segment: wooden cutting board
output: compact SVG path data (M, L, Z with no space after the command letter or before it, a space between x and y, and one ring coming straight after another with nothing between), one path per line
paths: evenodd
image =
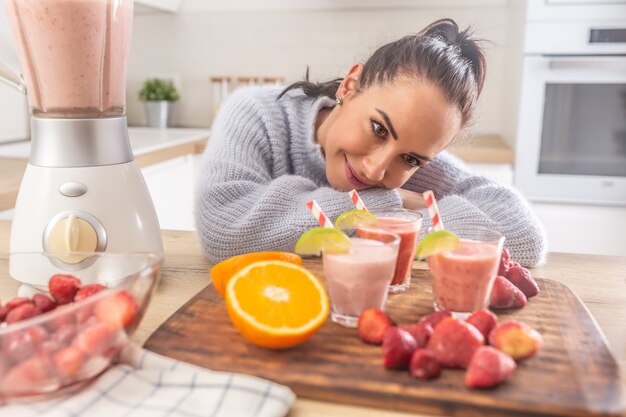
M464 387L464 370L444 370L440 378L426 382L411 378L407 371L390 371L383 368L380 347L364 344L358 338L356 329L347 329L328 321L314 336L298 347L284 351L273 351L252 345L240 336L229 321L224 301L211 285L201 291L163 324L144 345L148 350L214 370L237 372L259 376L289 386L300 397L383 409L457 416L576 416L619 415L621 411L621 389L618 367L606 344L605 338L582 302L569 288L553 280L537 279L541 291L524 309L498 313L499 321L509 318L521 320L538 330L544 338L544 346L538 355L520 364L514 376L495 389L477 390ZM403 294L389 297L386 310L400 325L415 322L423 315L432 312L432 297L429 271L414 270L410 289ZM322 263L317 260L305 260L304 265L323 279Z

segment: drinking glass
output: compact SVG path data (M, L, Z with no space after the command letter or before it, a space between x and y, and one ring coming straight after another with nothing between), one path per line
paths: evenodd
M369 211L377 218L376 227L383 230L400 235L400 242L394 276L390 284L389 289L389 293L399 293L404 291L409 288L413 262L422 224L422 216L420 212L402 208L389 208L385 209L373 209ZM360 236L369 236L369 232L365 228L360 228L357 232Z
M503 244L505 239L503 235L497 231L487 227L476 225L464 225L453 231L460 237L460 245L457 249L428 256L427 260L432 277L432 281L435 311L448 310L457 316L464 317L475 311L488 307L491 290L498 271Z
M350 238L351 244L344 253L333 253L323 252L323 264L327 287L331 304L331 320L346 327L357 327L358 319L361 313L366 309L372 307L383 309L387 297L388 287L393 277L401 238L396 234L380 229L372 229L372 235L367 237L361 236L354 236Z

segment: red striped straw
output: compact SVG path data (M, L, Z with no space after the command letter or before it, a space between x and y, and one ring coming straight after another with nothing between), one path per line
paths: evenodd
M315 200L311 200L306 203L306 205L309 210L313 215L319 223L321 227L328 228L334 228L333 224L330 220L322 210L321 208Z
M356 190L353 189L353 190L349 192L349 194L353 202L358 210L361 210L368 211L364 203L361 199Z
M431 190L426 190L423 194L424 199L430 215L432 222L432 230L443 230L444 228L443 223L440 216L436 200L434 194Z

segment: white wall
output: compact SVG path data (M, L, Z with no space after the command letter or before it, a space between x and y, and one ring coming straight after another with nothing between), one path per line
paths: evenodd
M353 63L364 61L378 46L408 34L415 33L433 20L444 17L452 17L462 26L473 24L478 35L490 41L487 45L488 69L487 81L479 105L479 119L474 130L480 133L502 134L508 94L516 94L507 77L510 72L507 59L511 42L509 6L506 1L473 1L469 7L465 2L448 1L437 7L438 2L394 1L395 6L386 6L386 2L370 0L363 4L368 7L334 10L328 6L310 10L295 6L285 11L284 1L272 9L256 10L247 5L220 10L216 2L186 1L180 13L139 15L135 18L129 71L128 116L132 124L144 124L143 108L136 96L143 80L152 74L177 74L181 78L182 96L174 113L174 124L207 128L211 123L212 95L209 77L219 75L284 76L288 82L301 80L309 64L312 81L322 81L343 76ZM409 6L422 4L430 7Z

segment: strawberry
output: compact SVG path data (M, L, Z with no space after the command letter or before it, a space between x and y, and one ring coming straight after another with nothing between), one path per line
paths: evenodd
M16 365L7 372L2 383L2 393L11 395L36 393L44 388L49 389L53 383L54 373L53 365L49 357L39 354Z
M505 380L514 373L516 366L515 361L507 354L491 346L482 346L476 350L471 360L466 374L465 381L466 386L474 388L489 388Z
M515 265L510 267L506 276L507 279L523 292L526 297L530 298L536 295L540 292L539 288L536 282L531 275L529 270L519 265Z
M50 278L48 286L49 292L59 305L67 304L73 301L74 298L81 286L81 281L77 278L71 275L65 275L57 274Z
M73 301L78 302L95 294L107 288L102 285L96 283L94 284L89 284L79 289L74 297Z
M71 346L55 352L53 359L57 369L62 376L70 378L74 376L83 366L85 359L85 354L78 348Z
M527 299L523 292L504 277L500 276L497 276L493 285L490 297L490 307L495 309L512 308L520 308L526 306L527 302Z
M441 310L443 311L438 311L427 315L422 317L419 321L420 322L427 322L432 326L433 330L434 330L441 321L446 318L451 317L452 317L452 313L450 311L446 310Z
M137 303L131 294L126 291L121 291L98 301L94 308L94 314L99 320L110 325L113 330L115 330L129 326L134 320L137 315L138 311Z
M470 324L457 318L450 317L441 321L432 334L428 343L427 348L433 352L436 358L443 368L467 368L474 351L484 344L484 338L480 331Z
M466 320L469 324L470 323L475 326L483 335L486 341L488 337L492 329L496 326L497 322L497 316L492 312L488 310L484 309L473 312Z
M18 306L14 308L8 312L5 320L9 324L24 320L41 314L41 310L39 309L29 302Z
M47 329L50 333L54 333L58 329L66 325L73 325L76 323L76 319L75 314L68 312L64 314L59 312L60 311L70 309L70 305L66 307L62 306L56 309L54 313L54 317L52 317L46 321L45 325Z
M31 337L27 332L20 331L10 333L3 337L2 356L8 361L14 363L20 362L31 356L35 351L35 345Z
M84 352L86 354L92 356L98 355L107 350L112 345L115 340L115 334L107 324L103 323L98 323L98 324L88 327L83 330L74 338L72 345Z
M426 349L419 348L414 351L410 361L409 369L410 375L416 378L426 380L439 377L441 370L441 366L435 357L434 353Z
M516 320L508 320L494 328L489 337L489 344L508 354L515 360L522 360L530 357L537 353L543 344L543 340L541 336L538 332L527 325Z
M6 307L8 311L9 311L21 305L32 302L29 298L23 297L16 297L6 303L5 307Z
M367 308L360 316L358 322L358 334L362 341L373 344L382 344L383 336L384 332L388 327L393 325L393 323L389 317L382 310L375 308Z
M36 326L31 326L25 329L24 330L35 344L38 345L42 343L49 338L49 334L43 327L39 325L34 325Z
M71 343L73 339L76 334L76 326L72 324L65 324L60 327L52 334L51 339L57 342L62 346L67 346Z
M5 306L0 306L0 322L6 321L5 320L6 316L9 311L9 309Z
M46 295L41 293L35 293L31 299L32 303L44 313L52 310L56 308L56 303L52 300Z
M417 343L410 333L398 327L390 326L384 332L382 347L383 357L383 363L386 369L406 369L408 366L414 350L417 349Z
M419 347L424 347L427 345L428 341L434 330L431 325L428 321L422 321L420 322L400 327L409 332L413 337L416 341Z
M503 248L500 261L498 275L502 276L506 276L507 273L511 265L510 257L510 253L508 249L507 248Z

